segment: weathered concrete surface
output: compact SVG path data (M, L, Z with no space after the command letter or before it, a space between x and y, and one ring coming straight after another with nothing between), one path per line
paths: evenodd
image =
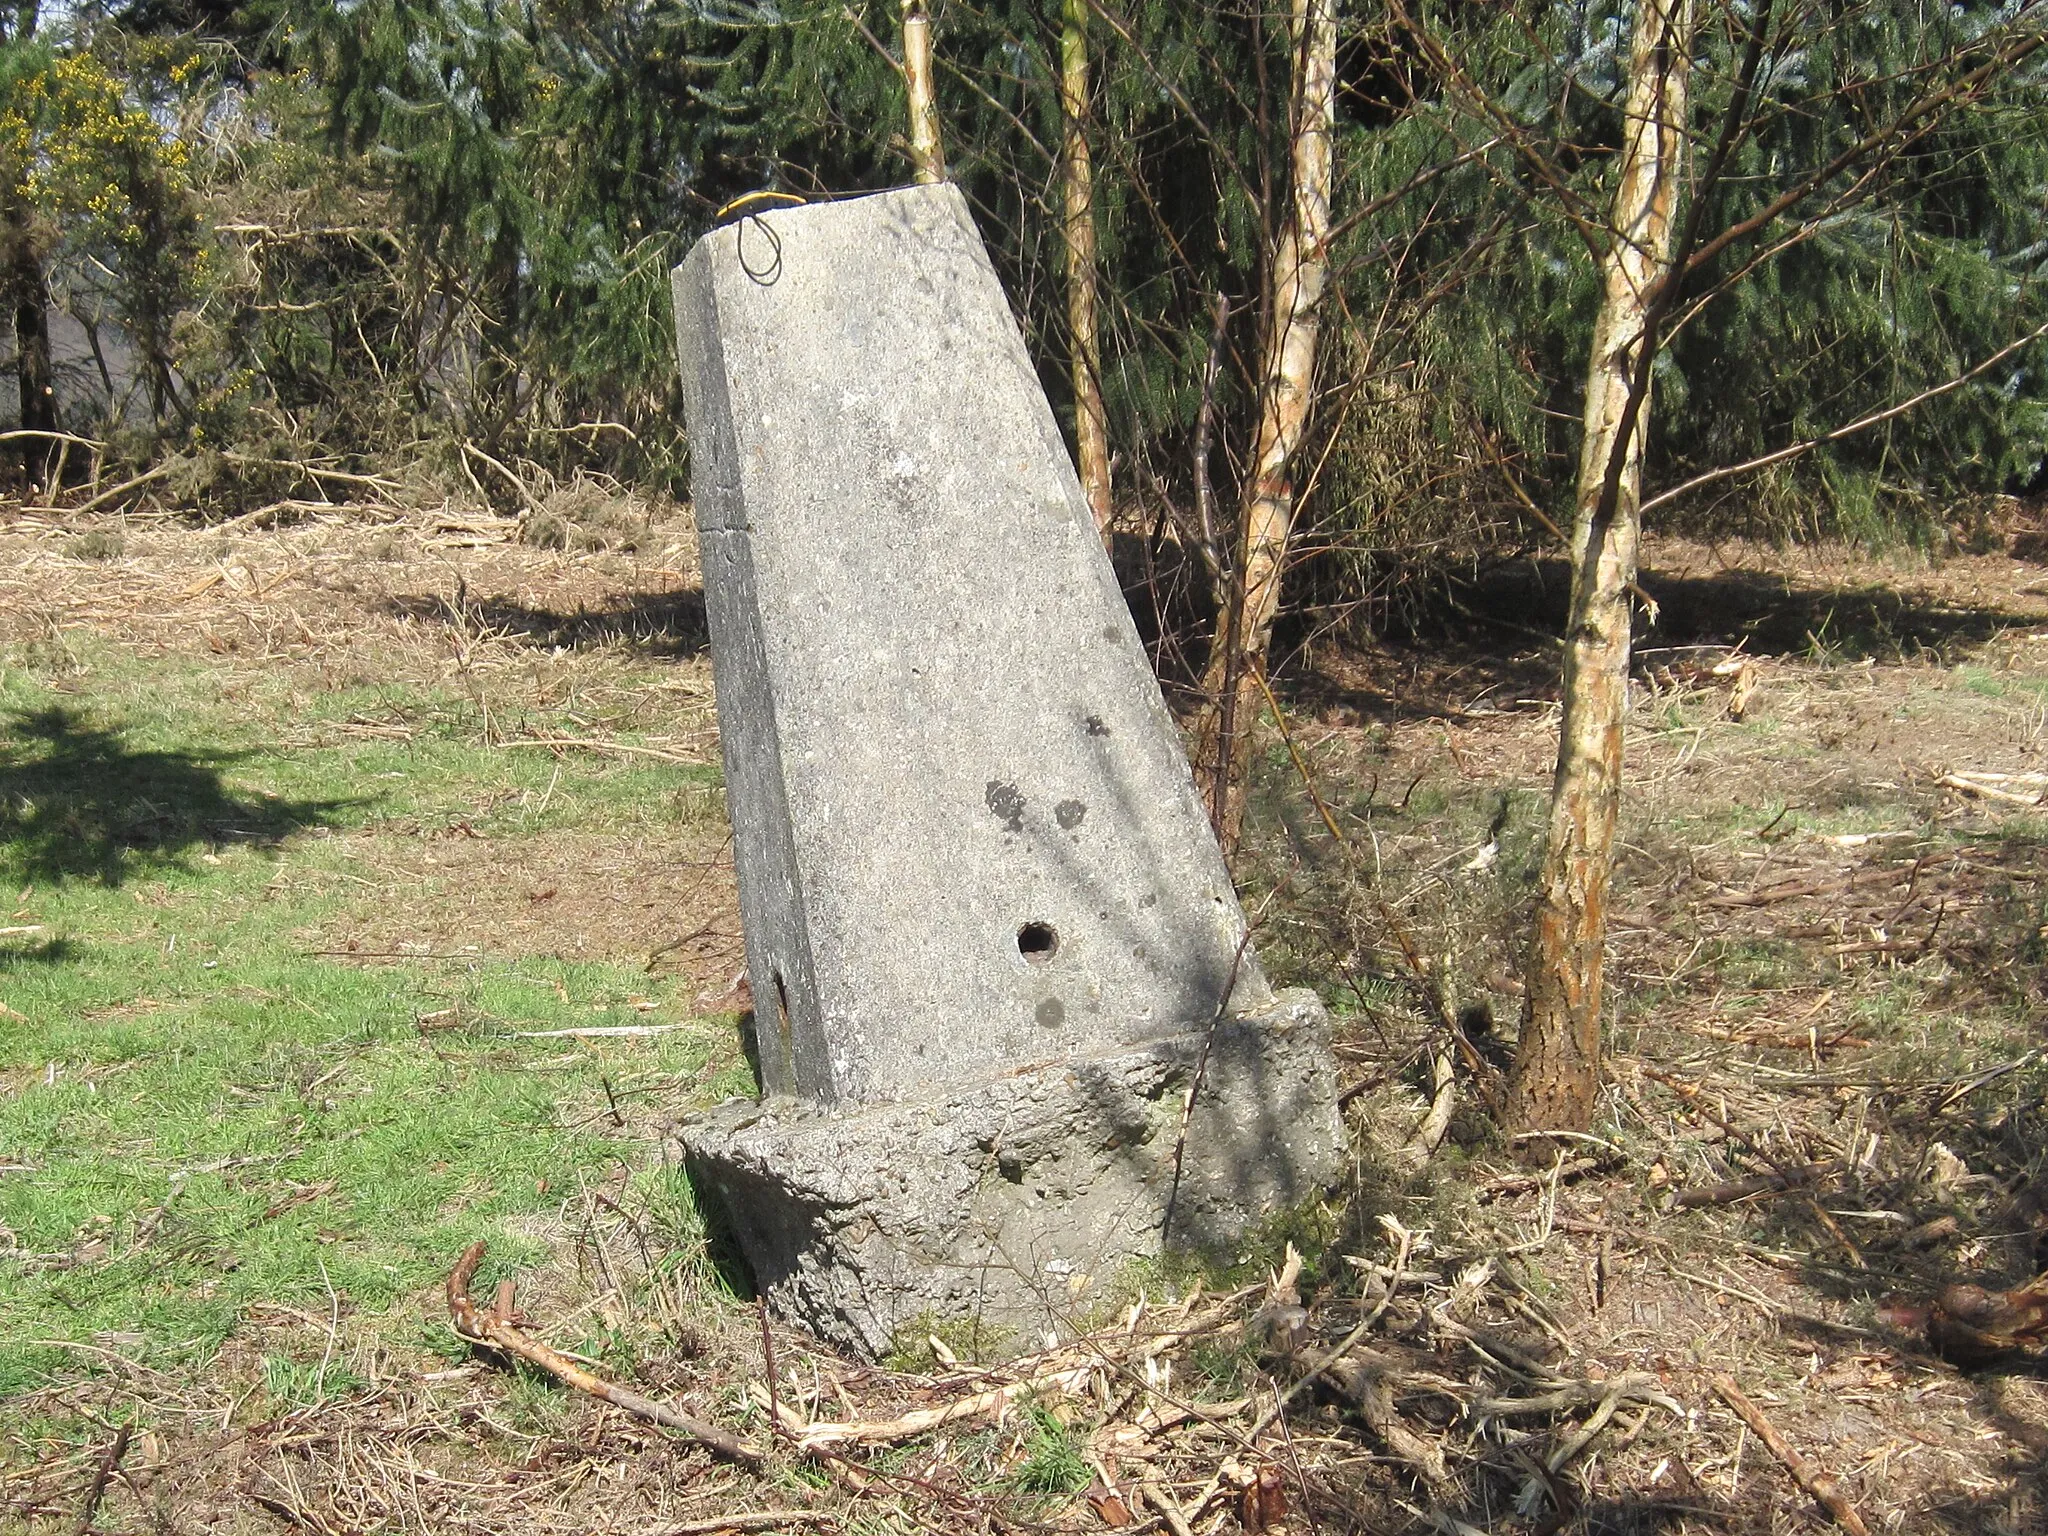
M1015 1071L927 1100L834 1113L785 1098L734 1102L682 1131L683 1154L701 1186L712 1187L761 1288L828 1342L872 1359L884 1353L907 1325L965 1316L1028 1339L1089 1301L1127 1264L1171 1246L1226 1253L1260 1218L1307 1200L1327 1186L1344 1153L1325 1014L1312 993L1287 991L1264 1013L1222 1020L1216 1029ZM1202 1074L1175 1183L1186 1089Z
M1174 1237L1216 1246L1334 1172L1338 1132L1320 1014L1298 999L1277 1012L1184 756L1015 321L958 190L938 185L746 218L704 238L674 276L679 342L737 869L766 1104L682 1135L700 1175L725 1192L748 1260L779 1301L831 1338L871 1351L906 1317L994 1299L1014 1314L1055 1263L1077 1273L1160 1247L1162 1216L1156 1113L1211 1035L1234 1043L1204 1070L1206 1133L1189 1135ZM1022 1144L1059 1176L1018 1194L1001 1159Z
M707 235L675 276L679 336L736 859L765 1086L823 1103L904 1098L1006 1066L1174 1034L1213 1015L1234 973L1237 1004L1256 1007L1270 995L1253 957L1239 958L1244 922L1159 691L1007 302L957 189L935 186L762 215ZM1051 953L1020 953L1035 924L1050 930Z

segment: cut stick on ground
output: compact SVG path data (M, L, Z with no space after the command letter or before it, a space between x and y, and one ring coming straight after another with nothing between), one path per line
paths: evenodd
M73 1536L83 1536L89 1531L104 1495L130 1444L133 1431L132 1423L124 1422L119 1426L114 1439L102 1457L73 1528Z
M1192 1528L1185 1513L1169 1491L1160 1483L1154 1480L1146 1480L1140 1484L1140 1493L1145 1504L1155 1512L1173 1536L1193 1536Z
M887 1444L909 1439L958 1422L1001 1413L1019 1399L1051 1392L1076 1393L1085 1388L1094 1366L1082 1365L1015 1382L935 1408L920 1410L889 1420L804 1423L786 1404L775 1404L784 1428L798 1440L798 1449L809 1452L840 1444ZM766 1405L765 1389L755 1394Z
M1487 1419L1551 1414L1601 1403L1604 1399L1619 1394L1621 1398L1662 1406L1682 1419L1685 1411L1677 1402L1661 1391L1660 1378L1650 1373L1630 1373L1615 1378L1572 1382L1539 1396L1477 1399L1463 1409L1468 1420L1481 1423Z
M1680 1208L1689 1209L1730 1204L1747 1199L1807 1188L1825 1178L1841 1172L1844 1166L1838 1161L1829 1161L1709 1186L1689 1188L1680 1192L1675 1201Z
M659 1526L644 1532L639 1536L712 1536L725 1532L755 1532L838 1523L838 1517L827 1511L783 1510L738 1513L725 1516Z
M1949 773L1937 779L1937 784L1973 796L2025 807L2036 807L2048 800L2048 789L2037 789L2033 794L2019 793L1999 785L2012 783L2031 784L2040 782L2039 775L2014 775Z
M1757 907L1799 898L1836 894L1870 884L1900 883L1914 872L1913 866L1899 867L1886 866L1839 878L1815 881L1797 880L1755 890L1728 892L1705 899L1702 905L1719 908Z
M1813 1468L1798 1452L1791 1448L1727 1373L1709 1371L1707 1379L1722 1400L1781 1463L1801 1488L1817 1501L1835 1522L1854 1536L1870 1536L1869 1529L1855 1507L1842 1495L1833 1476Z
M531 1039L636 1037L657 1035L686 1027L683 1023L599 1026L532 1031L512 1031L513 1037Z
M91 511L126 494L168 476L180 466L177 460L170 460L94 496L88 500L73 507L49 507L23 508L24 511L76 515Z
M1954 770L1957 776L1975 781L2006 785L2021 784L2048 788L2048 773L2032 772L2008 773L1974 770Z
M653 747L589 738L562 737L558 738L519 738L502 741L497 744L502 749L534 748L561 751L579 749L603 753L649 757L678 764L695 765L697 760L677 753Z
M1350 1360L1330 1369L1328 1378L1364 1421L1370 1431L1431 1489L1443 1489L1450 1475L1441 1444L1416 1434L1401 1420L1395 1404L1394 1379L1377 1360L1371 1365Z
M514 1324L510 1281L503 1283L492 1307L479 1307L469 1294L469 1285L487 1246L480 1240L466 1249L447 1281L447 1300L452 1323L458 1335L519 1357L551 1374L569 1386L648 1421L687 1435L717 1456L756 1471L767 1463L764 1453L721 1428L596 1377L563 1354L529 1337Z

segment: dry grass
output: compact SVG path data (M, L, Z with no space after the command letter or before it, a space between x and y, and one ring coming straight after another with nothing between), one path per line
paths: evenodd
M759 1318L721 1279L644 1100L627 1105L645 1162L569 1190L526 1234L548 1259L521 1275L521 1300L540 1337L772 1451L763 1477L459 1345L431 1289L385 1315L312 1302L253 1307L204 1373L162 1374L118 1334L78 1351L78 1370L0 1409L0 1525L51 1532L76 1526L121 1422L139 1426L96 1502L99 1531L655 1532L775 1510L800 1511L785 1528L905 1531L1132 1528L1228 1532L1256 1524L1262 1473L1297 1531L1800 1532L1827 1519L1713 1392L1706 1372L1730 1371L1789 1443L1835 1478L1875 1531L2044 1531L2048 1392L2027 1361L1963 1373L1884 1325L1877 1304L1970 1273L2007 1283L2035 1271L2048 1074L2039 1046L2048 835L2028 810L1941 787L1943 773L2037 771L2048 724L2048 611L2032 570L1992 556L1882 572L1734 551L1664 549L1644 584L1666 601L1668 655L1647 656L1633 732L1609 1092L1598 1137L1553 1166L1524 1170L1482 1114L1488 1068L1513 1032L1516 942L1555 723L1545 650L1500 626L1548 621L1494 592L1470 632L1373 653L1319 652L1290 699L1291 724L1348 839L1334 848L1282 753L1264 765L1246 871L1275 970L1321 984L1338 1005L1357 1157L1346 1189L1301 1224L1303 1311L1259 1276L1158 1278L1135 1314L1121 1300L1053 1320L1052 1347L991 1366L855 1367L777 1326L773 1396L796 1428L772 1431ZM643 746L692 762L716 759L691 550L678 524L656 523L660 547L575 553L512 540L504 523L423 513L381 529L329 522L228 540L166 524L131 524L108 556L67 553L83 530L18 521L0 530L0 619L17 645L104 645L216 666L228 688L268 670L309 691L401 679L470 697L479 740L547 755ZM455 813L383 849L317 936L323 947L598 951L677 966L713 1006L739 967L720 809L707 805L689 856L673 860L625 835L472 839ZM805 1424L883 1420L1057 1374L1062 1389L898 1443L807 1452ZM1474 1045L1447 1140L1427 1161L1402 1153L1424 1109L1448 1011ZM1829 1167L1813 1185L1701 1205L1681 1193L1809 1162ZM1692 664L1740 644L1758 667L1753 701L1730 719L1726 682ZM520 746L539 707L576 713L578 746ZM418 730L404 710L366 711L328 732Z

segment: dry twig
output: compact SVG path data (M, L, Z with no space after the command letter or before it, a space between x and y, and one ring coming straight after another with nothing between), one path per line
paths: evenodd
M827 1511L797 1510L779 1510L740 1513L655 1527L641 1536L713 1536L717 1533L771 1531L788 1527L836 1524L838 1517Z
M1076 1393L1084 1387L1094 1368L1085 1364L1010 1383L934 1408L914 1411L892 1419L805 1423L791 1407L776 1401L772 1406L783 1428L796 1439L800 1450L810 1452L838 1444L892 1444L954 1424L1005 1411L1016 1400L1050 1392ZM765 1388L756 1394L767 1405Z
M458 1335L527 1360L572 1387L648 1421L687 1435L716 1455L755 1471L767 1464L764 1453L721 1428L596 1377L559 1352L530 1338L514 1323L510 1282L503 1284L492 1307L479 1307L469 1295L469 1285L487 1246L480 1240L465 1250L447 1281L447 1300L452 1323Z
M1843 1170L1839 1160L1821 1162L1708 1186L1693 1187L1682 1191L1676 1197L1677 1207L1687 1209L1730 1204L1756 1197L1807 1188Z
M1709 1382L1727 1405L1787 1469L1798 1485L1817 1501L1837 1523L1854 1536L1870 1536L1869 1529L1855 1507L1842 1495L1833 1476L1816 1470L1788 1444L1727 1372L1708 1372Z
M90 1528L106 1490L128 1449L133 1431L133 1423L123 1422L100 1462L82 1505L71 1536L84 1536Z

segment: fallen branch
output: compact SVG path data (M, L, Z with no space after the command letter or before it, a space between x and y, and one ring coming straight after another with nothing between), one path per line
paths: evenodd
M1936 782L1939 786L1953 789L1972 796L2024 807L2038 807L2048 800L2048 788L2030 795L2019 793L1998 786L2007 783L2031 784L2041 780L2040 775L2012 775L1952 772L1941 776Z
M248 1498L290 1526L310 1532L314 1536L338 1536L332 1527L315 1511L302 1508L284 1498L257 1490L247 1486L243 1491Z
M1439 1489L1450 1477L1441 1446L1418 1435L1402 1422L1395 1404L1393 1385L1396 1375L1382 1358L1368 1350L1364 1362L1347 1358L1388 1309L1411 1256L1415 1234L1391 1216L1381 1216L1380 1221L1397 1243L1397 1255L1384 1292L1376 1303L1335 1347L1314 1362L1285 1394L1278 1394L1272 1408L1260 1418L1248 1438L1255 1442L1274 1423L1282 1419L1287 1405L1319 1379L1324 1380L1358 1412L1370 1431L1430 1489Z
M1406 1271L1416 1235L1391 1215L1381 1215L1380 1224L1397 1242L1397 1257L1386 1278L1386 1287L1376 1303L1337 1345L1312 1364L1257 1422L1248 1438L1254 1442L1283 1415L1287 1407L1326 1373L1331 1372L1377 1323L1389 1307Z
M640 1536L715 1536L715 1533L769 1531L791 1526L808 1526L837 1523L838 1517L830 1512L807 1510L783 1510L739 1513L725 1516L659 1526L645 1532Z
M1869 1528L1853 1505L1841 1493L1833 1476L1816 1470L1788 1444L1726 1372L1708 1372L1708 1380L1718 1395L1784 1466L1799 1486L1818 1502L1834 1521L1854 1536L1870 1536Z
M1823 952L1835 956L1845 956L1861 954L1909 954L1917 956L1929 949L1932 935L1916 939L1906 940L1876 939L1850 942L1827 946Z
M535 498L531 490L522 479L497 458L465 440L460 445L465 455L472 455L496 470L513 486L524 507L531 510L535 503ZM465 471L488 507L489 499L465 465Z
M1548 1187L1554 1182L1560 1184L1612 1166L1619 1160L1612 1154L1588 1156L1566 1160L1549 1173L1531 1173L1507 1175L1490 1180L1476 1190L1476 1198L1482 1202L1510 1195L1520 1194Z
M104 452L107 446L104 442L61 431L37 429L11 429L0 432L0 444L29 440L36 440L78 445L99 452Z
M1804 897L1835 894L1868 884L1900 882L1916 872L1917 868L1886 867L1865 870L1853 875L1822 881L1792 881L1756 890L1723 893L1707 899L1703 905L1724 908L1756 907Z
M1789 1028L1771 1029L1747 1029L1737 1026L1706 1025L1680 1022L1679 1027L1690 1033L1709 1039L1737 1044L1776 1049L1825 1051L1840 1048L1855 1049L1868 1047L1873 1043L1867 1038L1857 1035L1854 1024L1830 1035L1817 1032L1799 1033Z
M1418 1163L1427 1163L1437 1150L1447 1133L1455 1111L1456 1091L1453 1055L1447 1046L1437 1052L1433 1065L1433 1096L1429 1109L1418 1123L1402 1152L1403 1157Z
M73 1528L73 1536L84 1536L91 1526L107 1488L127 1451L132 1437L133 1425L129 1422L124 1422L119 1426L114 1439L102 1457Z
M1689 1209L1730 1204L1755 1197L1807 1187L1842 1170L1842 1163L1837 1160L1809 1164L1801 1167L1708 1186L1690 1188L1680 1192L1675 1200L1678 1208Z
M366 509L396 512L382 503L340 503L293 498L287 498L271 502L211 526L209 531L216 534L232 533L275 524L285 514L321 516L339 511L358 511Z
M503 748L529 748L562 749L579 748L597 752L647 756L674 763L696 765L696 760L686 756L656 748L589 738L562 737L558 738L522 738L503 741L497 744Z
M24 509L29 511L50 512L73 515L93 510L130 492L168 476L178 466L177 461L168 461L129 480L115 486L74 507L51 507Z
M1570 1515L1556 1476L1589 1447L1604 1431L1628 1394L1625 1377L1611 1385L1585 1423L1554 1449L1542 1463L1540 1470L1526 1480L1518 1496L1517 1507L1525 1515L1532 1514L1548 1489L1562 1514Z
M1252 1398L1246 1397L1216 1402L1191 1402L1162 1397L1167 1407L1146 1406L1135 1416L1134 1424L1147 1435L1156 1435L1186 1423L1194 1422L1221 1425L1234 1421L1255 1402ZM1160 1395L1156 1389L1151 1389L1154 1396Z
M1159 1481L1147 1479L1138 1486L1145 1504L1152 1508L1173 1536L1194 1536L1185 1511Z
M288 469L315 480L370 487L383 492L402 491L405 487L398 482L377 474L365 475L317 466L301 460L280 459L225 451L221 456L227 462L262 467Z
M513 1037L526 1039L635 1037L658 1035L686 1027L682 1022L654 1024L595 1026L533 1031L512 1031Z
M510 1283L503 1284L492 1307L479 1307L469 1295L469 1285L487 1246L481 1241L469 1245L450 1274L446 1289L451 1321L458 1335L528 1361L569 1386L648 1421L685 1434L716 1455L757 1472L767 1464L765 1454L721 1428L596 1377L559 1352L529 1337L515 1325Z
M1348 1361L1324 1373L1341 1396L1357 1411L1371 1433L1431 1489L1441 1489L1450 1479L1442 1447L1408 1428L1396 1410L1393 1387L1398 1376L1376 1355L1368 1362Z
M805 1423L792 1409L778 1402L772 1405L785 1429L798 1440L798 1449L808 1453L843 1444L888 1444L910 1439L945 1426L1005 1411L1016 1399L1056 1391L1076 1394L1084 1387L1094 1368L1086 1364L1014 1382L935 1408L914 1411L893 1419ZM756 1397L765 1401L768 1394L757 1386Z
M1477 1399L1464 1408L1467 1418L1479 1423L1491 1418L1545 1415L1598 1404L1611 1396L1654 1404L1684 1418L1684 1408L1661 1390L1660 1378L1648 1373L1632 1373L1602 1381L1586 1380L1571 1383L1539 1396Z

